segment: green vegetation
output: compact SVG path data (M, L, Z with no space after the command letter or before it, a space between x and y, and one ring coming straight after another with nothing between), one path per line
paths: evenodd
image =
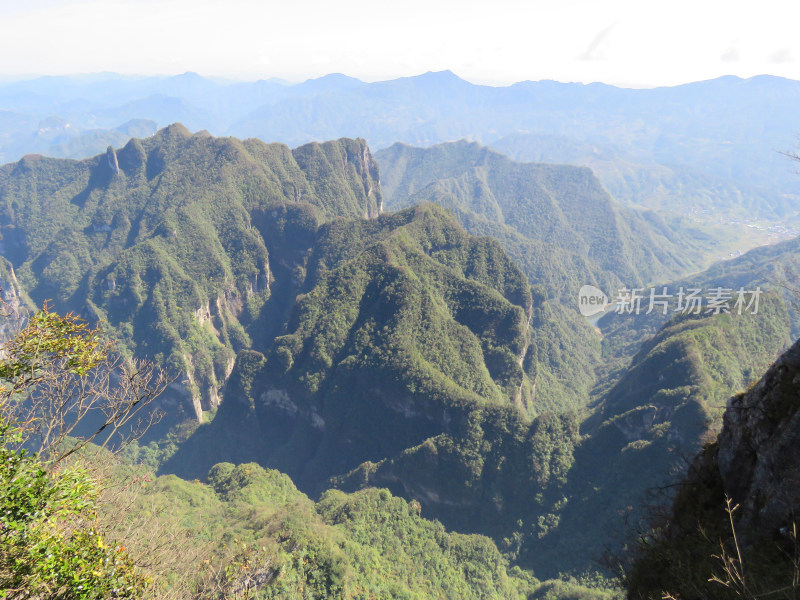
M0 598L54 598L75 599L140 598L150 582L122 546L112 543L103 535L97 516L100 487L88 469L79 461L64 461L65 451L33 454L23 447L39 424L54 413L65 410L64 403L53 402L44 414L36 412L30 418L20 419L20 405L37 404L39 396L47 398L53 383L67 389L73 381L80 385L93 377L99 365L107 359L97 335L72 316L61 317L46 310L36 314L26 328L6 344L0 366Z
M15 425L1 423L0 428L0 576L0 598L74 598L79 599L140 598L149 580L138 570L122 546L109 544L98 530L96 511L97 484L86 470L73 466L56 473L48 472L36 456L13 448L18 439Z
M88 446L67 461L50 452L36 455L18 448L38 419L16 422L17 406L28 402L32 393L48 383L47 368L55 364L55 383L67 386L74 380L90 380L107 358L97 330L90 330L74 316L61 317L47 310L38 313L24 330L3 347L6 353L0 365L0 526L0 598L136 598L371 599L420 598L526 598L535 593L548 598L608 598L574 583L540 582L518 568L511 569L490 538L446 532L440 523L420 517L421 505L394 497L386 490L369 489L351 495L329 490L316 505L300 492L286 475L251 464L218 463L208 472L207 484L183 481L174 476L152 478L143 467L122 463L100 448ZM80 440L63 440L79 448Z
M153 478L139 477L131 487L136 489L128 515L133 523L145 512L161 523L150 531L159 539L168 527L181 557L158 581L161 594L205 598L321 599L334 597L345 599L471 599L576 598L611 599L611 592L594 591L577 582L540 582L519 568L511 568L489 537L449 533L440 523L420 517L420 505L394 496L386 489L366 489L350 495L331 489L316 504L296 489L287 476L252 463L239 464L219 463L210 470L206 484L181 480L172 475Z
M223 455L259 461L289 473L304 489L319 490L329 477L346 473L366 460L375 460L402 451L442 432L477 407L490 406L506 407L528 419L532 387L524 368L532 301L525 278L492 240L474 238L465 233L443 209L428 205L367 221L335 221L322 227L304 267L305 281L284 331L264 354L241 353L225 393L226 399L213 423L202 427L165 467L188 476L200 476ZM246 445L233 432L244 423L255 432ZM256 323L273 321L275 309L267 303ZM226 440L232 444L209 451L209 439Z
M208 475L209 486L181 481L173 476L161 477L144 489L140 502L163 508L170 504L175 513L184 515L179 524L194 531L198 539L217 540L206 563L211 570L218 562L252 560L254 568L264 570L264 579L251 596L257 598L475 598L519 598L536 583L533 579L509 576L504 559L488 538L447 533L440 524L419 518L419 508L382 490L368 490L351 495L330 491L316 505L295 489L288 477L253 464L220 463ZM229 570L211 579L231 589L248 575L246 571Z
M579 550L600 557L606 548L615 548L624 541L626 528L639 522L645 505L652 502L647 493L668 486L686 469L686 462L719 427L726 400L731 394L748 387L792 340L787 307L776 293L765 297L757 315L679 316L667 323L656 336L645 342L630 366L606 394L592 416L582 424L583 442L575 452L575 461L565 492L570 501L562 515L559 534L545 543L543 548L557 565L566 568Z
M604 364L596 331L574 310L578 290L587 283L608 291L665 280L692 270L702 263L701 240L673 229L653 213L625 208L615 203L589 169L572 166L518 163L480 144L459 141L424 149L396 144L375 154L381 166L383 193L391 210L429 200L452 210L459 222L472 234L493 236L536 287L537 302L528 372L536 384L536 397L540 410L584 410L596 380L595 371Z
M681 467L681 457L696 451L730 393L747 385L790 340L790 314L777 296L765 296L759 315L683 318L670 323L617 319L605 339L576 323L560 303L549 300L541 285L530 294L531 343L521 364L524 379L539 384L555 374L583 372L587 382L595 382L595 358L604 347L609 364L589 419L584 420L574 394L566 392L550 404L554 414L546 412L537 391L532 410L522 410L494 370L481 382L474 366L462 372L458 364L489 365L487 350L501 338L514 345L526 337L497 335L503 330L478 328L496 309L470 291L469 276L450 289L451 275L441 264L465 274L473 272L462 260L479 241L464 236L442 210L426 205L368 222L336 221L322 227L305 267L307 281L284 333L266 353L243 353L226 390L226 399L213 423L201 427L164 468L199 478L220 454L233 462L254 460L289 473L301 488L317 495L331 485L352 491L371 486L388 487L394 493L420 502L425 512L453 529L490 535L508 556L546 576L586 571L629 517L633 519L647 489L663 484L671 472ZM463 322L476 338L474 359L443 324L462 313L464 298L483 307ZM509 300L520 288L513 270L492 268L486 280ZM650 326L659 332L627 366L626 361ZM581 353L574 342L587 330ZM448 312L426 308L439 302ZM480 240L482 255L492 248ZM747 285L758 278L751 270ZM400 279L394 265L404 267Z
M636 520L645 489L662 484L714 429L725 398L754 379L797 331L797 311L776 293L764 294L759 315L605 317L595 329L574 310L574 294L582 283L595 283L607 291L676 275L693 266L676 258L680 237L655 217L618 208L587 169L520 165L474 144L451 144L424 151L395 146L397 164L384 175L391 197L428 203L381 215L377 168L362 140L343 140L297 148L211 137L176 126L81 163L29 157L0 169L0 226L6 257L0 277L15 281L38 303L47 297L102 324L125 358L147 356L182 376L160 403L180 427L163 427L126 454L138 466L114 465L110 488L122 490L135 480L136 496L100 497L98 511L111 519L101 533L129 548L135 564L175 593L222 597L251 592L266 597L433 597L603 596L574 586L597 586L594 561L626 518ZM749 255L694 277L703 284L754 287L774 278L793 281L796 242ZM187 539L186 551L158 554L172 530ZM118 538L152 521L152 535ZM563 579L540 586L532 577ZM144 468L160 469L162 477L149 477ZM159 557L163 570L141 557Z
M693 262L692 250L697 248L696 241L674 231L654 214L626 209L616 204L589 169L564 165L518 163L488 148L462 141L424 149L398 144L375 154L381 166L383 189L388 209L396 209L426 201L432 201L453 210L462 225L473 234L495 236L532 282L543 285L550 296L571 302L582 284L593 283L604 289L668 279L692 269L700 262Z
M53 298L57 311L73 311L110 326L109 334L120 341L125 352L167 364L181 377L190 400L177 396L188 415L196 417L218 404L217 390L228 375L236 352L252 343L244 328L270 296L270 284L283 276L279 265L270 265L270 256L292 251L297 226L312 236L318 223L336 216L360 217L377 215L381 202L376 167L362 139L308 145L293 151L282 145L190 134L182 125L173 125L144 140L131 139L124 148L82 161L60 160L31 156L0 168L0 225L4 256L11 261L22 286L37 304Z

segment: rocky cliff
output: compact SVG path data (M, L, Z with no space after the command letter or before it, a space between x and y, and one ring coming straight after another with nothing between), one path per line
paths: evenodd
M800 344L799 340L779 358L759 381L748 390L729 399L724 415L724 426L716 441L708 444L693 462L688 475L681 485L671 510L655 522L656 528L638 540L626 575L630 598L661 598L665 592L681 598L791 598L799 592L797 524L800 519Z
M777 535L782 528L790 528L800 516L800 340L780 357L760 381L748 391L732 398L729 402L724 416L724 427L717 441L717 463L725 492L739 508L736 517L745 543L754 544Z

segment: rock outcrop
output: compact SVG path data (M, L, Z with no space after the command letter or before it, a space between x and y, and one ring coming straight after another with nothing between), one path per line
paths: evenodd
M114 149L112 146L108 146L106 153L106 157L108 166L111 171L115 174L119 174L119 163L118 158Z
M27 307L24 299L12 265L2 257L0 257L0 297L2 301L0 308L0 343L9 339L24 326L27 319Z
M776 591L789 594L775 597L794 597L798 590L796 557L800 551L797 535L797 523L800 518L800 344L799 340L779 357L754 386L728 400L722 431L715 442L706 445L693 462L676 495L671 511L656 518L655 527L648 535L632 545L634 550L625 574L629 599L658 597L731 599L772 597Z
M724 417L724 427L718 439L717 461L725 492L740 508L737 514L739 525L748 542L754 542L761 538L770 537L800 514L800 340L778 359L761 380L747 392L734 397L729 402Z

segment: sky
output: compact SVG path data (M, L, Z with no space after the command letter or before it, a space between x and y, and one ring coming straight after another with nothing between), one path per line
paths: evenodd
M597 81L629 87L648 87L686 83L730 74L745 77L766 73L800 80L800 2L783 0L734 1L702 0L546 0L517 1L355 0L273 1L255 0L0 0L0 78L102 72L172 75L194 70L202 75L251 80L278 77L295 82L337 71L369 82L448 69L474 83L505 85L522 80Z

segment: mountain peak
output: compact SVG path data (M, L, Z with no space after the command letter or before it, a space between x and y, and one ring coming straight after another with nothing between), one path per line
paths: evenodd
M462 80L457 75L450 70L446 69L441 71L428 71L419 76L420 77L434 78L449 79L457 79Z
M337 72L331 73L315 78L310 79L316 81L361 81L357 79L344 74L342 73Z
M191 133L189 129L185 127L182 123L176 122L165 127L158 131L156 135L168 136L191 137Z
M432 81L440 83L462 83L470 85L467 81L461 78L450 70L445 70L441 71L429 71L413 78L428 81Z
M323 86L328 87L333 86L337 87L361 85L363 82L360 80L341 73L331 73L315 78L310 78L298 85L305 87L314 87Z
M171 78L176 79L186 79L201 80L206 79L200 75L196 72L192 71L187 71L183 73L176 75Z

